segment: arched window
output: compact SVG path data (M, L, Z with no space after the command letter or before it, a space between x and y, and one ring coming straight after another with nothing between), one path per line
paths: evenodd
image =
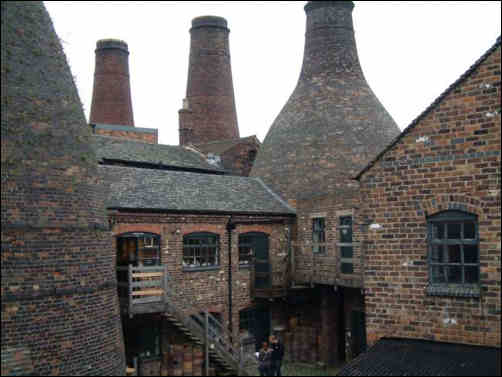
M143 265L147 266L160 264L160 236L152 233L138 232L131 232L117 236L117 265L122 266L130 264L137 266L139 265Z
M183 269L195 269L219 266L219 235L211 233L190 233L192 234L185 235L183 239Z
M479 284L480 277L478 223L476 216L465 212L459 211L452 210L442 212L428 218L429 268L429 279L431 285L465 286Z

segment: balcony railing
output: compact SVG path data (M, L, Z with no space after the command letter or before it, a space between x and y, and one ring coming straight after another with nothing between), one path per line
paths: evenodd
M161 312L164 307L164 297L168 286L167 279L167 266L136 266L130 265L128 266L121 266L117 267L119 298L122 310L127 312L131 317L135 314Z

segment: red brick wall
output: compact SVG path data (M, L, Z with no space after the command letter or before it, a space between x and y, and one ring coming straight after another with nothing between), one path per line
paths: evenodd
M259 145L254 141L245 141L247 142L242 142L226 151L220 156L224 167L229 170L234 174L248 177L254 162L254 159L259 149Z
M350 287L362 287L362 253L364 242L362 234L366 225L358 210L359 204L359 193L356 186L353 190L347 189L346 195L330 195L309 200L302 200L297 202L298 237L295 243L295 271L294 278L296 282L310 282L320 284L338 285ZM341 257L339 244L339 220L340 216L352 216L353 222L353 254L354 274L342 274L341 269ZM312 240L312 222L315 217L325 218L326 253L313 253Z
M381 225L380 229L369 230L365 283L365 295L367 330L370 345L383 336L425 339L500 347L501 330L500 277L501 272L500 203L501 122L500 113L500 45L464 81L460 83L436 105L365 173L361 177L364 212L372 222ZM480 244L480 298L433 296L427 295L428 273L427 217L447 209L460 209L478 216Z
M161 235L161 257L162 263L167 265L172 284L176 287L176 295L178 302L186 308L187 314L207 310L214 312L221 313L223 319L227 324L229 320L228 311L228 234L225 228L230 216L204 215L154 214L140 214L115 213L110 215L110 219L114 222L113 231L114 236L129 232L149 232ZM286 230L287 225L275 223L252 225L238 225L232 232L232 318L234 334L237 340L239 325L239 311L251 306L250 285L250 279L251 273L249 268L239 268L238 261L238 238L239 233L256 232L262 232L269 235L269 243L270 259L275 283L282 283L277 280L285 266L283 262L287 254ZM182 263L183 249L183 236L194 232L208 232L218 234L220 242L220 267L214 270L204 271L183 271ZM233 221L249 221L252 217L233 217ZM268 219L263 216L262 220Z
M154 144L158 144L158 132L152 133L147 133L139 132L135 131L135 129L131 127L131 131L108 130L104 129L96 129L96 134L106 136L120 137L121 138L138 141Z

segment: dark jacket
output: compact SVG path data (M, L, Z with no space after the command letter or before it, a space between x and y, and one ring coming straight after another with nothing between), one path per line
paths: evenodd
M271 359L272 351L270 348L266 351L262 348L261 350L260 348L258 359L259 363L259 367L267 369L271 367Z
M281 361L284 355L284 347L282 343L280 342L276 342L278 343L273 343L271 344L272 352L272 360L275 361Z

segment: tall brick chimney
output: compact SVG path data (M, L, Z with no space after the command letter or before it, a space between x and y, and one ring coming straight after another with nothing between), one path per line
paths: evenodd
M353 29L352 12L354 6L352 1L311 1L305 7L307 17L304 56L300 77L293 93L273 123L258 153L251 175L260 177L275 191L287 199L292 206L296 206L296 200L331 193L343 192L353 186L350 179L358 171L399 133L399 129L367 84L359 63Z
M115 39L104 39L97 42L95 53L95 65L94 84L90 118L90 124L104 124L128 126L134 126L133 112L132 107L130 84L129 67L128 59L129 53L127 44L123 41Z
M229 30L227 26L227 22L224 18L213 16L203 16L192 20L188 79L186 97L183 102L183 109L179 110L180 136L180 145L204 143L219 140L239 138L239 133L235 103L231 67L229 44Z
M91 134L86 122L75 85L61 45L42 2L1 2L1 104L1 298L2 306L1 375L123 375L126 367L116 282L115 250L105 211L105 191L98 173L98 164L91 145Z

